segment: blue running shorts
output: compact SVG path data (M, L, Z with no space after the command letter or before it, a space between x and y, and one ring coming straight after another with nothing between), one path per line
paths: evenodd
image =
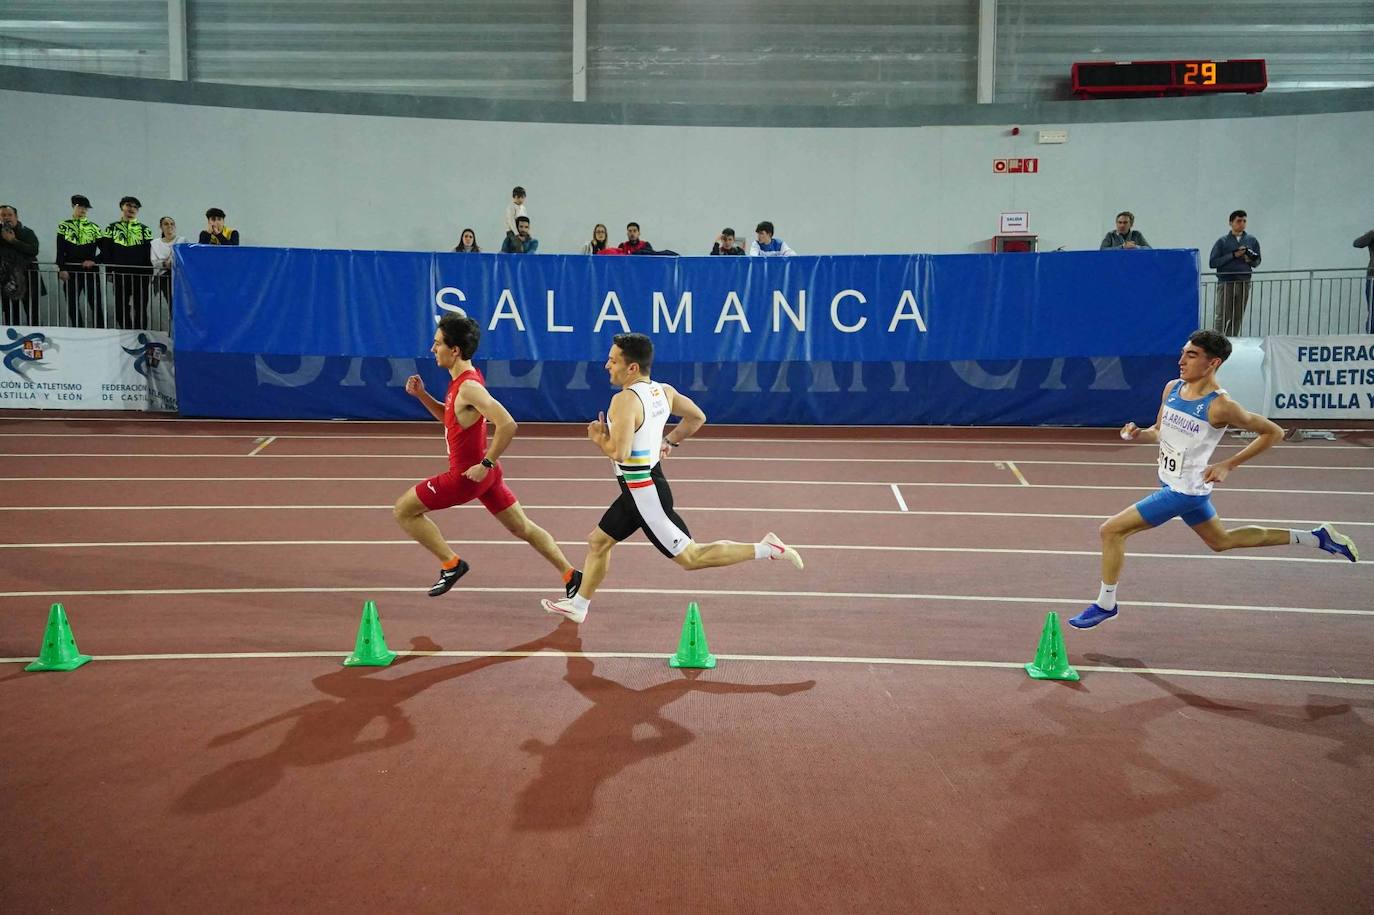
M1143 519L1152 526L1158 526L1175 517L1180 517L1190 527L1208 521L1217 514L1211 503L1209 495L1192 495L1176 492L1166 484L1161 484L1161 489L1135 504Z

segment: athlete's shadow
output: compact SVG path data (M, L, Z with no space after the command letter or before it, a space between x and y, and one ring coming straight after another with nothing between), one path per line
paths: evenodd
M1356 709L1374 710L1374 702L1310 694L1302 706L1247 702L1239 705L1224 704L1201 695L1149 671L1136 670L1136 676L1168 693L1190 708L1256 723L1279 730L1335 741L1339 745L1325 754L1327 759L1349 767L1358 766L1363 758L1374 759L1374 732L1357 721L1342 720ZM1146 666L1140 659L1088 654L1086 660L1127 670L1134 670Z
M1103 824L1140 821L1207 802L1221 794L1219 787L1194 775L1187 768L1169 765L1147 752L1147 723L1169 714L1193 711L1239 718L1284 730L1321 736L1341 744L1326 757L1348 767L1374 754L1367 730L1341 719L1353 710L1349 701L1311 695L1303 707L1252 703L1230 704L1211 699L1143 669L1138 675L1167 694L1099 712L1048 693L1034 706L1059 725L1057 733L1034 736L1011 750L991 751L984 758L997 765L1018 758L1020 766L1009 784L1010 793L1030 803L1030 809L1005 825L993 840L995 858L1005 870L1021 876L1076 868L1086 861L1085 833L1100 837ZM1087 654L1085 660L1125 669L1145 667L1138 659ZM1041 839L1052 844L1053 856L1027 853ZM1354 703L1361 707L1374 707L1374 703Z
M984 759L997 766L1016 761L1019 767L1008 783L1008 792L1020 800L1021 814L1005 823L991 840L992 857L1007 873L1024 878L1079 867L1088 857L1084 835L1100 836L1105 824L1140 821L1209 801L1221 792L1216 786L1154 757L1146 748L1146 723L1178 709L1181 701L1171 695L1099 711L1061 693L1048 693L1033 706L1058 726L1054 732L1033 736L1013 748L988 751Z
M533 738L524 742L520 748L540 759L539 775L517 797L515 827L526 831L573 828L587 821L600 785L635 763L684 748L696 738L693 732L660 714L663 708L690 693L729 694L764 693L780 697L813 688L815 681L755 685L703 680L694 670L642 689L634 689L596 674L590 658L569 656L564 680L594 705L569 725L552 745ZM652 735L637 735L646 728L652 730Z
M388 668L338 668L311 681L320 692L333 697L305 704L239 729L215 736L207 746L222 747L260 730L285 721L294 722L277 747L262 755L234 762L202 778L174 803L172 809L178 813L199 814L240 805L271 790L291 767L320 765L403 744L414 738L416 731L401 705L423 691L438 684L497 665L522 660L521 656L496 655L476 658L395 677L385 673L414 661L417 656L403 656ZM566 620L547 636L507 649L511 652L532 652L544 649L565 650L577 628ZM427 638L416 638L411 643L415 651L442 650ZM385 727L380 736L364 738L360 736L377 720Z

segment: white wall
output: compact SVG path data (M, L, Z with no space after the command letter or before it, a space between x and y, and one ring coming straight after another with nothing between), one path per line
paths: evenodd
M92 218L103 224L118 218L116 200L128 192L142 198L144 223L169 213L192 239L202 226L204 208L220 205L248 243L281 246L438 250L451 248L462 226L472 225L485 249L499 247L502 216L512 184L524 184L542 251L576 252L595 222L605 222L619 241L625 221L637 219L651 243L687 254L706 254L718 229L729 223L748 238L757 220L772 219L781 237L803 254L984 251L1003 210L1026 210L1043 249L1096 247L1118 209L1133 210L1139 227L1155 247L1198 247L1206 254L1233 208L1246 208L1269 268L1360 266L1366 261L1350 241L1374 224L1365 151L1374 147L1374 112L1184 121L1022 125L1019 138L1006 125L891 128L767 128L579 125L438 120L204 107L0 91L0 124L16 125L0 175L0 197L19 206L22 220L39 232L45 261L51 257L54 225L68 214L67 198L76 191L92 197ZM1039 156L1038 175L994 176L993 158ZM1035 130L1045 126L1068 126L1066 145L1036 145Z

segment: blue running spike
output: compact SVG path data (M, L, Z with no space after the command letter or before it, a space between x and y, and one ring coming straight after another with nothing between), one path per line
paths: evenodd
M1351 562L1358 562L1359 554L1358 549L1350 537L1338 531L1330 522L1326 522L1311 532L1318 538L1319 548L1329 553L1347 558Z
M1088 629L1114 617L1118 614L1120 606L1110 611L1102 609L1097 603L1092 603L1086 609L1076 616L1069 619L1069 625L1079 629Z

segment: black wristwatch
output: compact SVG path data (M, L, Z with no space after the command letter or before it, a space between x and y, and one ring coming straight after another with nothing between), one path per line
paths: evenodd
M481 465L491 470L494 466L494 464L489 458L483 457L480 462Z

